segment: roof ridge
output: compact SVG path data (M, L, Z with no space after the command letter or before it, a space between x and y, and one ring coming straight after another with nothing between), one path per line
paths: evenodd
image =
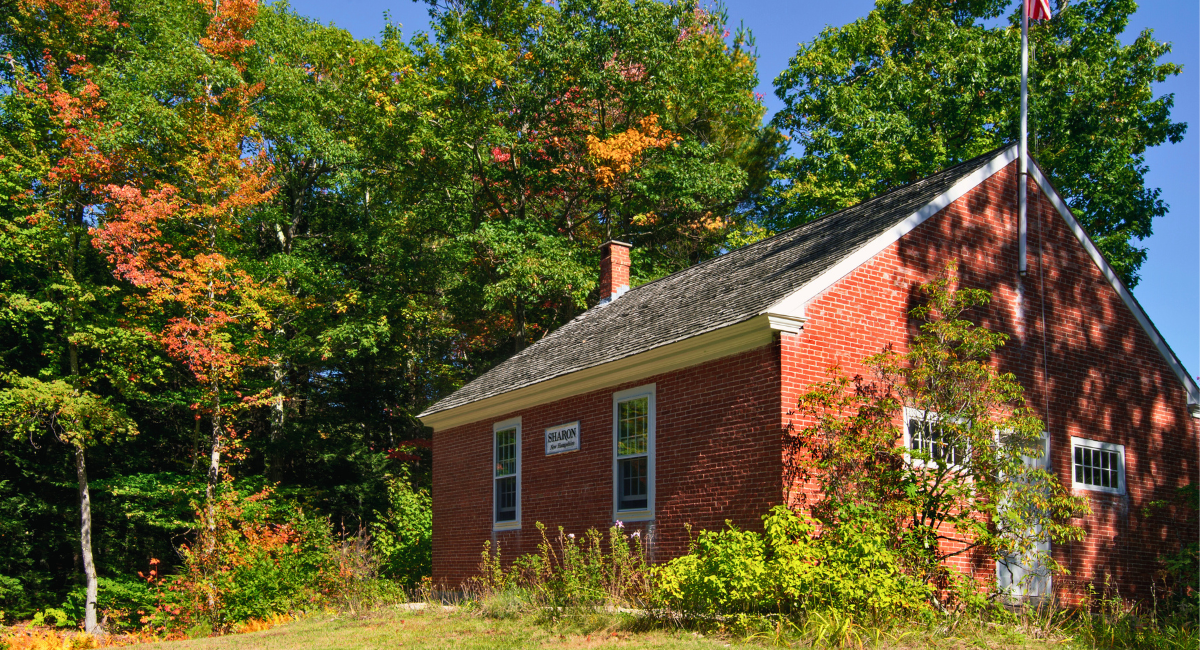
M837 216L849 210L862 208L874 202L883 200L890 195L916 185L934 180L957 169L985 158L990 158L1013 145L1010 142L988 152L960 162L930 175L890 189L883 193L796 225L747 245L726 252L710 258L629 289L628 293L659 282L676 275L696 269L734 254L747 251L800 229ZM596 307L592 307L576 318L580 318Z
M458 390L427 407L421 417L456 408L647 351L669 343L742 322L803 287L896 224L911 218L963 179L985 166L1012 146L1007 145L859 203L825 215L633 288L616 300L590 308L468 382Z

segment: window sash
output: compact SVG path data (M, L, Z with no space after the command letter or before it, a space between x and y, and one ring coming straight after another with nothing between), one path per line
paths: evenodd
M942 426L935 420L919 417L910 417L908 423L910 442L910 449L928 454L932 461L942 460L950 465L960 465L966 460L967 454L966 446L946 435Z
M495 478L495 522L508 522L515 521L517 512L516 503L516 475Z
M515 476L517 472L516 445L516 427L500 430L495 433L495 457L494 478Z
M618 459L619 499L618 510L639 510L647 508L648 502L648 457L644 455L639 457Z
M644 456L648 454L649 425L649 400L648 395L636 398L618 402L618 429L617 452L618 458L623 458L637 456Z
M1079 444L1074 447L1074 460L1075 482L1087 486L1117 491L1121 490L1120 462L1121 458L1118 450L1101 449Z

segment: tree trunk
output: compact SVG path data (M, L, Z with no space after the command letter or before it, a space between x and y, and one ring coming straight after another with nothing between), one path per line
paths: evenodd
M209 367L211 388L212 410L210 450L210 467L207 475L206 494L206 502L208 518L209 546L206 550L210 554L215 547L216 522L215 517L215 498L219 480L221 447L222 417L220 394L220 365L212 362ZM207 293L208 310L210 314L215 310L216 303L213 279L210 274ZM209 224L210 248L215 249L216 234Z
M220 401L219 381L216 377L217 370L214 368L211 382L213 403L212 420L210 465L207 476L206 492L207 532L204 536L204 564L207 570L216 560L215 556L217 549L217 517L215 500L219 479L221 448L221 438L222 416ZM209 614L215 612L216 607L215 588L210 582L206 590Z
M267 478L272 482L278 483L282 478L282 455L279 449L283 435L283 429L285 422L285 366L281 356L272 361L271 366L275 393L272 398L272 406L270 426L270 444L267 456Z
M208 528L210 532L214 532L216 527L215 516L215 499L219 478L221 450L222 415L221 411L219 382L214 369L211 385L213 402L210 457L210 465L207 476L206 497L208 516Z
M77 446L75 451L81 513L81 550L83 566L86 579L85 628L87 633L99 636L105 633L98 624L97 613L98 580L93 558L91 537L92 523L88 482L84 448Z
M98 580L92 550L92 520L90 502L90 494L87 475L85 451L82 442L75 442L76 465L81 515L80 542L81 556L86 582L85 617L85 632L98 636L104 633L98 622L97 614ZM73 295L69 302L67 340L73 392L77 398L80 393L80 368L77 344L72 339L78 317L77 298ZM72 284L77 287L76 278L77 249L79 245L79 230L82 226L83 210L78 208L73 215L70 248L68 254L68 266Z

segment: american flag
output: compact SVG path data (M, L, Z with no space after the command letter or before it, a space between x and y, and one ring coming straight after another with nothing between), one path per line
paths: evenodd
M1051 12L1049 4L1049 0L1024 0L1025 9L1027 17L1031 20L1047 20L1051 18Z

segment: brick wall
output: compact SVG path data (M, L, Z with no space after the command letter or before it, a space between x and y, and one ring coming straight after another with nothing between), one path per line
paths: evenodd
M858 361L892 342L900 351L915 330L906 313L922 301L918 286L938 274L949 259L958 259L961 282L993 292L993 304L971 315L975 321L1012 337L994 360L999 370L1015 373L1050 431L1053 469L1071 486L1070 436L1126 445L1127 495L1086 492L1095 514L1080 521L1089 533L1083 542L1054 547L1055 557L1073 573L1055 582L1066 596L1079 596L1089 582L1102 589L1107 575L1125 596L1146 598L1158 558L1198 532L1175 524L1181 514L1168 509L1145 514L1152 501L1170 498L1177 487L1200 478L1200 424L1187 414L1184 388L1050 203L1031 182L1028 276L1017 276L1016 175L1013 163L838 282L806 306L807 323L800 335L781 334L774 345L629 384L619 385L485 421L437 432L434 437L434 580L450 588L476 572L484 540L498 541L508 559L537 548L536 520L578 533L589 527L606 528L612 523L612 392L647 383L657 383L657 487L654 558L662 561L686 551L685 521L698 528L719 529L727 518L743 528L760 528L759 516L780 499L782 463L778 437L782 427L801 424L793 411L798 393L836 363L852 373L864 370ZM519 415L523 418L522 530L491 533L491 423ZM541 440L545 428L579 419L582 450L546 458ZM963 557L955 566L994 578L994 566L980 557Z
M588 528L606 529L613 524L612 393L650 383L656 383L656 486L653 559L661 561L687 552L686 522L699 530L721 528L727 518L742 528L761 528L760 516L780 498L779 411L779 349L773 345L632 383L618 385L484 421L435 432L433 446L433 575L435 582L450 589L477 572L484 541L499 543L504 559L535 551L540 537L533 523L544 522L556 536L558 526L578 535ZM491 532L491 439L493 422L522 417L522 529ZM580 420L581 450L548 456L544 452L545 428ZM627 527L645 529L649 523L637 523Z
M1022 281L1017 272L1016 162L1000 172L867 262L807 305L805 330L798 336L785 335L782 344L785 423L799 424L791 410L802 387L825 378L825 369L836 363L852 373L864 370L858 361L892 342L900 351L916 329L905 313L923 300L917 287L935 276L949 259L957 259L963 284L992 291L993 304L970 315L973 320L1012 337L994 360L998 370L1014 373L1025 387L1027 400L1046 423L1051 436L1051 463L1067 487L1071 486L1070 436L1125 445L1128 489L1123 497L1085 490L1095 514L1080 521L1089 532L1083 542L1053 547L1053 554L1072 574L1055 582L1064 595L1078 597L1089 582L1101 590L1108 575L1123 595L1146 599L1159 554L1173 551L1184 539L1195 539L1198 531L1171 524L1177 514L1168 509L1146 516L1142 512L1153 500L1169 499L1177 487L1200 479L1200 425L1187 414L1185 390L1128 309L1036 184L1030 182L1028 274ZM959 568L976 570L982 578L995 576L992 564L977 557L957 561Z

